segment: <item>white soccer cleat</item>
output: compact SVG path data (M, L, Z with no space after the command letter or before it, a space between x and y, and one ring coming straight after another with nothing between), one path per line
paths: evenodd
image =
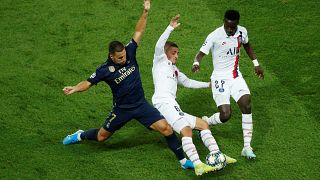
M243 156L247 158L248 159L255 159L256 157L256 156L253 151L251 147L244 147L241 153L241 156Z

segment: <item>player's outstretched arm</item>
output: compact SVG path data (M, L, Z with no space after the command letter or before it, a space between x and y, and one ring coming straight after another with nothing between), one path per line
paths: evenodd
M165 43L166 43L172 31L179 26L180 26L179 19L180 19L180 15L179 14L172 18L169 25L160 37L157 42L155 48L155 56L159 56L165 53L164 50Z
M144 8L143 13L140 17L137 23L135 28L135 32L133 36L134 41L138 44L140 43L142 36L146 28L147 18L150 7L151 3L150 5L150 0L144 0Z
M262 79L264 78L264 74L262 69L259 64L257 60L257 57L251 46L249 42L247 44L243 44L243 46L246 52L252 61L255 67L255 72L258 77Z
M202 59L205 55L206 54L201 51L199 51L195 57L194 62L192 66L192 72L196 72L200 71L200 63L202 60Z
M77 92L80 92L88 90L91 86L91 83L88 81L83 81L81 82L75 86L67 86L63 88L63 91L65 95L70 95Z
M211 82L203 82L194 80L187 77L184 73L180 72L179 71L178 80L178 84L183 86L187 88L207 88L211 87Z

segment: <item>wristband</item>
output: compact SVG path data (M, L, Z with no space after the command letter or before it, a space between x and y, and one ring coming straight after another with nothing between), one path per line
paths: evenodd
M197 61L196 61L192 64L195 65L199 66L199 62Z
M255 66L259 66L258 60L257 59L253 59L255 60L252 60L252 62L254 65Z

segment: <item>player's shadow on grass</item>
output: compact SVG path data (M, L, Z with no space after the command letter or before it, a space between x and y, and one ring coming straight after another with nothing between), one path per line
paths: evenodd
M141 146L156 144L162 148L167 148L165 140L165 138L158 132L146 129L142 125L137 122L130 122L130 127L124 127L115 133L107 140L103 142L92 142L87 141L82 143L87 145L97 150L106 151L113 151L133 148Z

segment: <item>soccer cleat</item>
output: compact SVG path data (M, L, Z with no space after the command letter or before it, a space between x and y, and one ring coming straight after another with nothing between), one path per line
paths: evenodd
M235 163L238 161L235 159L230 157L225 154L224 154L226 159L226 163L229 164Z
M195 166L195 173L198 177L198 175L203 175L201 174L207 173L213 171L217 170L216 169L216 167L210 166L201 162L201 163Z
M194 166L191 160L187 160L183 165L180 166L184 169L194 169Z
M85 131L82 130L79 130L74 133L65 137L63 140L63 144L67 145L70 144L74 144L80 141L78 138L78 134L80 134Z
M252 148L250 147L244 147L241 153L241 156L243 156L247 158L248 159L255 159L256 157L256 156L253 152Z

